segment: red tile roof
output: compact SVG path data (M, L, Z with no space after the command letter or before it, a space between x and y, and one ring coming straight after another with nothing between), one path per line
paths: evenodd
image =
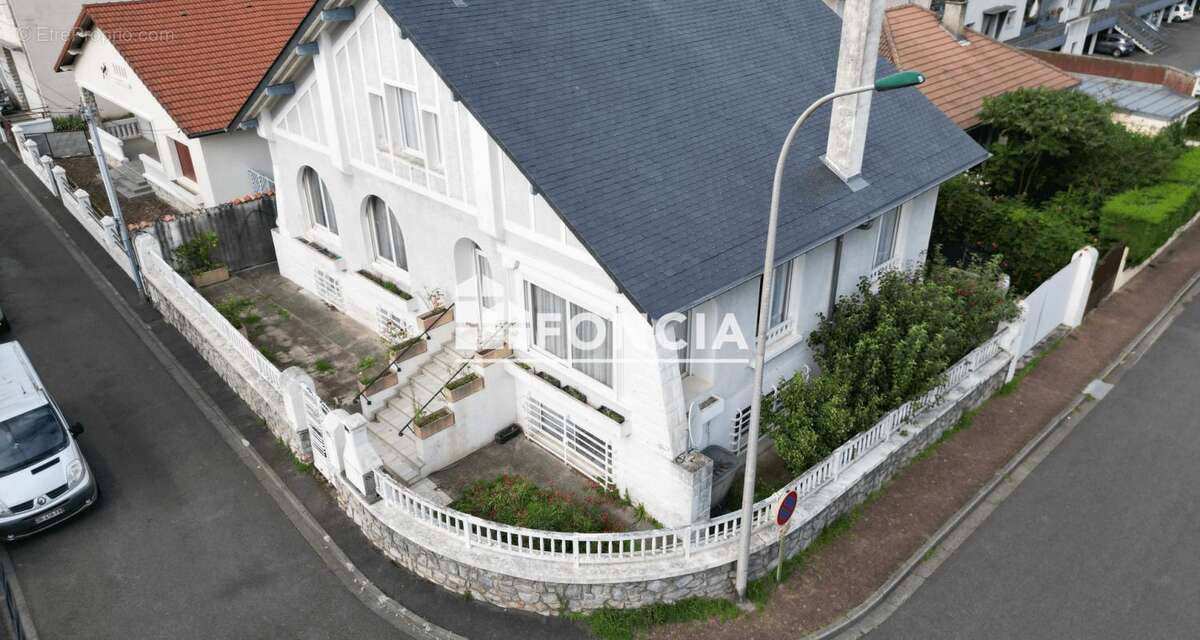
M1079 80L1036 58L1009 46L970 30L964 32L966 44L962 44L942 26L937 15L913 4L887 10L881 50L897 67L922 71L928 80L918 88L940 109L959 126L966 129L980 123L978 115L985 97L997 96L1020 88L1042 87L1064 89L1079 85Z
M184 132L191 137L225 130L311 8L314 0L138 0L84 5L72 31L97 27L104 32L141 80ZM70 63L72 43L69 38L55 67Z

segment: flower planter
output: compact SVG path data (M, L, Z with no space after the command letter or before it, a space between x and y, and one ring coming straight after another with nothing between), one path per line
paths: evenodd
M469 382L455 388L447 388L446 393L449 402L457 402L478 392L484 388L484 379L477 376Z
M427 352L428 348L428 341L421 339L416 339L408 348L404 347L394 352L393 358L396 358L399 354L403 354L396 362L397 364L414 358Z
M418 320L423 331L428 331L434 328L448 324L454 320L454 310L436 309L418 316Z
M382 376L372 384L369 387L363 384L362 380L359 381L359 391L365 395L371 395L376 394L384 390L394 387L398 384L398 373L393 370L389 370L386 374Z
M426 439L453 426L455 422L454 414L448 408L442 408L437 411L422 417L419 421L414 421L413 429L418 438L422 439Z
M511 424L495 434L494 438L495 444L504 444L518 436L522 431L521 427L516 424Z
M194 272L191 274L193 287L200 288L226 281L230 278L230 275L227 266L222 265L212 269L205 271Z
M511 347L501 347L499 348L484 350L477 353L482 361L482 366L486 367L498 361L510 358L513 353Z

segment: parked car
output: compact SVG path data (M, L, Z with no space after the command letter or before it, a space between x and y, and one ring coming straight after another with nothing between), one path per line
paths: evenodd
M1171 6L1167 19L1168 22L1173 23L1183 22L1192 20L1194 16L1194 12L1192 8L1185 3Z
M1093 51L1097 54L1111 55L1114 57L1125 57L1133 54L1136 48L1132 41L1124 36L1117 34L1114 34L1101 37L1096 43Z
M19 343L14 341L0 345L0 539L10 541L33 534L63 522L94 504L99 498L98 487L76 440L83 430L79 423L69 426L61 411L45 388Z

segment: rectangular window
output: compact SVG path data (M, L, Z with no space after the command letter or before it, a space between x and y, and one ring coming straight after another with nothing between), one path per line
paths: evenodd
M529 283L527 303L529 307L533 344L569 364L573 368L611 388L613 381L613 327L610 321L537 286Z
M674 325L674 338L677 343L682 342L682 346L678 349L677 354L679 369L681 376L685 377L691 373L690 367L691 345L691 311L684 313L684 319L678 323Z
M783 265L777 267L773 274L773 283L772 302L769 327L774 327L780 325L788 319L793 261L789 261Z
M571 361L574 368L607 386L612 386L612 327L611 322L575 304L571 304Z
M440 172L443 171L443 157L439 132L438 127L438 115L429 111L422 111L422 118L425 146L427 153L428 161L428 165L431 170Z
M533 341L536 346L564 360L567 360L566 333L566 303L564 299L534 285L530 285L531 318Z
M172 140L179 164L180 176L185 177L194 182L198 181L197 180L196 174L190 150L187 144L176 140Z
M900 209L898 208L880 217L877 222L879 233L877 243L877 247L874 264L874 268L882 267L894 257Z
M369 95L371 117L375 148L379 151L386 152L390 151L389 142L389 135L383 96L373 93Z
M387 86L387 94L388 127L392 143L392 150L397 153L404 151L421 152L420 133L418 126L417 105L416 96L412 91L392 86Z

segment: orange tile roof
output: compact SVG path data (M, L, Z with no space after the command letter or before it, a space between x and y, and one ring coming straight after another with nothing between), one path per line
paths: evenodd
M971 30L964 31L967 45L960 44L941 24L936 14L915 5L908 5L887 10L881 52L899 67L923 71L927 79L919 88L931 101L959 126L966 129L980 123L978 115L985 97L997 96L1020 88L1042 87L1064 89L1079 85L1078 79L1034 57Z
M311 8L314 0L138 0L84 5L71 32L94 25L102 30L154 96L186 134L193 136L225 130ZM72 43L68 38L55 68L67 63Z

